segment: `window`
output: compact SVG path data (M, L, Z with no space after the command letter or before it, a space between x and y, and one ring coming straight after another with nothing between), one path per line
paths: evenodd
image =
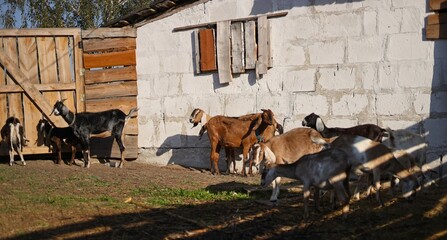
M244 73L248 70L256 70L257 75L266 74L268 69L271 65L269 23L266 15L255 18L255 20L237 21L222 21L218 22L210 28L197 29L195 32L195 62L196 67L195 72L198 73L218 71L220 83L228 83L232 81L232 74L239 74Z

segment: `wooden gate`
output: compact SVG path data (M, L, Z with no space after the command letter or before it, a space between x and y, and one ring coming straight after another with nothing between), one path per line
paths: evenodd
M87 30L82 31L83 47L83 56L85 83L85 103L86 111L93 112L102 111L114 108L118 108L128 114L130 109L137 106L137 85L136 62L136 28L97 28L99 29ZM92 138L91 155L100 158L120 158L120 152L118 146L112 137L106 138ZM135 117L129 120L124 129L124 143L126 147L126 159L135 159L138 155L138 125L137 118Z
M24 125L26 136L30 141L24 149L24 154L37 154L48 153L48 148L38 139L37 124L43 116L59 127L68 126L60 116L49 116L56 100L67 99L65 103L73 112L100 111L112 108L118 108L124 111L136 106L135 43L131 53L127 49L128 55L133 54L133 61L124 63L118 59L123 55L112 52L124 50L121 48L116 48L106 43L116 44L116 37L129 30L100 29L83 32L79 29L19 29L9 30L0 30L0 125L3 125L7 117L14 116L20 119ZM93 140L92 155L102 157L118 157L119 150L116 143L107 138ZM126 127L125 143L127 148L127 158L136 158L138 149L136 140L138 132L136 117ZM0 155L7 155L6 143L1 145ZM122 73L133 70L134 77ZM134 36L127 40L136 41ZM113 41L107 38L114 37ZM101 38L93 41L92 38Z

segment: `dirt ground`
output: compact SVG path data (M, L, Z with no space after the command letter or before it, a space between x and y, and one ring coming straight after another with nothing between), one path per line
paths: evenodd
M4 158L0 163L0 239L7 239L330 239L447 239L447 194L444 183L433 186L418 194L415 200L411 203L392 197L385 189L383 196L386 206L382 208L377 207L377 202L373 199L352 200L350 213L346 220L342 219L340 210L331 210L326 203L318 212L311 206L309 219L303 219L302 195L299 191L299 184L293 182L285 185L290 187L281 191L279 205L271 206L259 202L268 202L271 189L250 191L251 198L239 200L219 201L201 201L189 203L180 203L162 207L153 207L132 194L136 189L151 185L161 188L196 189L205 189L213 193L228 191L245 193L258 187L260 177L243 177L236 175L213 176L207 171L193 170L178 166L157 166L127 161L123 169L106 167L93 160L92 168L86 169L78 166L56 165L50 160L29 160L26 166L15 165L10 168ZM102 200L90 202L91 198Z

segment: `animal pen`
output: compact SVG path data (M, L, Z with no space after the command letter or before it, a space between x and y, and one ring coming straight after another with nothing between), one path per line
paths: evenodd
M23 123L28 144L23 150L24 154L43 154L48 153L48 149L38 137L38 131L37 126L40 119L44 117L57 127L64 127L68 126L61 117L50 115L54 104L57 100L66 99L65 103L72 112L95 112L118 108L127 114L130 109L137 106L136 50L136 30L131 28L104 28L88 30L70 29L28 29L0 30L0 122L2 126L8 117L13 116L17 117ZM120 153L119 149L112 136L104 138L92 138L91 155L100 158L119 158ZM124 132L127 159L136 159L138 152L138 126L137 117L133 117L126 125ZM0 150L1 157L8 154L6 144L2 144Z

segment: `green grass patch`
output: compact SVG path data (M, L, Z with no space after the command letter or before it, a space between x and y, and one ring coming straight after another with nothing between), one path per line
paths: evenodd
M41 196L32 196L27 200L35 204L46 204L61 207L65 207L78 203L83 202L87 202L90 200L84 197L67 195L65 196L61 195L47 196L49 195L45 196L39 195Z
M147 204L159 206L179 205L186 204L201 203L211 201L221 201L240 200L244 200L252 198L248 194L235 192L236 191L223 191L215 193L209 191L204 189L190 190L181 189L173 188L164 188L148 187L146 188L136 188L131 192L132 196L137 197L141 197Z

